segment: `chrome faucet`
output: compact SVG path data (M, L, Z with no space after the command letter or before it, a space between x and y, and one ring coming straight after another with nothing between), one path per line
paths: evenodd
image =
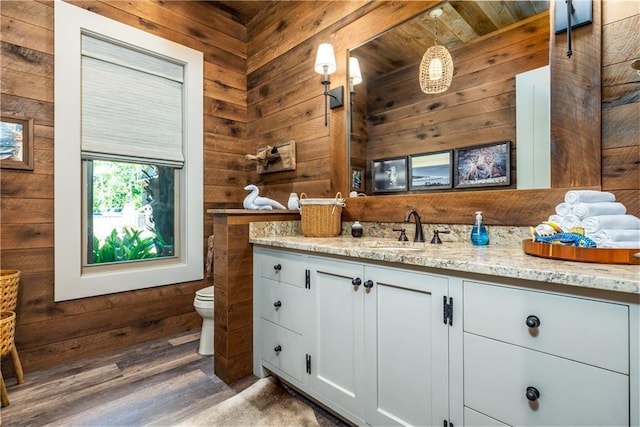
M404 222L410 222L411 215L413 215L415 219L416 228L414 240L416 242L424 242L423 231L421 221L421 219L417 212L413 209L410 209L407 213L405 217Z

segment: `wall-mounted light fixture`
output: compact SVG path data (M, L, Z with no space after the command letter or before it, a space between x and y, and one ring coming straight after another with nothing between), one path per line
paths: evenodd
M554 25L555 35L567 31L567 50L566 54L569 58L573 55L572 46L571 30L578 27L590 24L592 23L592 0L556 0L554 10Z
M439 8L431 10L430 15L435 21L435 31L434 46L430 47L425 53L421 61L419 79L421 89L424 93L431 94L440 93L446 91L450 86L453 74L453 62L450 54L445 46L437 45L437 18L441 16L444 11Z
M324 76L321 84L324 85L325 107L325 126L328 126L328 112L327 105L330 98L330 108L333 109L343 106L343 97L344 87L340 86L329 91L330 80L329 79L329 75L335 72L337 68L334 51L332 45L328 43L323 43L319 45L314 68L316 72Z

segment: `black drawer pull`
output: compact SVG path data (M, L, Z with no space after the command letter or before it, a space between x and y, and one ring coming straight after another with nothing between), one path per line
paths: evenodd
M375 283L371 280L368 280L364 282L364 287L368 289L372 288L374 284Z
M540 395L539 391L534 387L530 386L526 388L526 397L529 401L533 402L537 400L540 396Z
M352 279L352 285L355 287L359 287L362 283L361 279L357 277Z
M275 347L274 350L277 354L278 353L282 351L282 347L279 345Z
M273 265L275 266L273 267L275 271L280 271L282 268L281 264L275 264L277 265Z
M273 304L276 309L280 308L282 305L281 301L275 301L277 302L273 302L275 303Z
M539 318L537 316L533 315L529 315L526 319L526 325L530 328L535 328L539 327L541 323Z

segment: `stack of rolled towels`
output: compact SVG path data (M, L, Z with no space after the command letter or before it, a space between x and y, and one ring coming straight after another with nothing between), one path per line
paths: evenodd
M635 249L640 248L640 219L636 216L627 214L626 208L622 203L617 202L614 193L591 190L573 190L566 193L564 201L555 207L556 214L549 217L549 221L558 224L565 232L573 228L580 227L585 230L585 236L593 240L600 248L628 248Z

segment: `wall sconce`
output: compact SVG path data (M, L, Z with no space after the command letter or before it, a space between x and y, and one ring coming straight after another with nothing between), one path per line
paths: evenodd
M554 29L556 34L567 31L567 57L571 57L573 53L572 48L571 29L592 23L592 0L556 0L554 11Z
M430 12L430 16L436 21L435 30L434 46L430 47L425 53L420 64L419 80L421 89L424 93L431 94L440 93L446 91L450 86L453 75L453 62L450 54L444 45L437 45L437 18L443 14L443 9L437 8Z
M325 107L325 126L328 126L328 114L327 103L330 98L330 108L333 109L343 106L343 97L344 87L340 86L329 91L330 80L329 79L329 75L335 72L337 68L334 52L332 45L328 43L323 43L319 45L314 68L316 72L324 76L321 84L324 85Z

